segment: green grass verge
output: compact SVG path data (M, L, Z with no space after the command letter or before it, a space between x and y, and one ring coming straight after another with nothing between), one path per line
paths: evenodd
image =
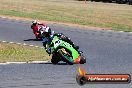
M50 58L47 53L46 53L44 49L38 48L27 46L20 45L14 44L4 43L0 43L0 63L3 62L21 62L25 61L23 62L37 61L41 61L50 60Z
M101 27L111 28L114 30L121 31L125 31L127 32L132 31L132 6L124 4L103 3L97 2L89 2L86 4L85 5L83 1L67 0L0 0L0 14L3 15L13 16L30 18L34 19L38 19L51 21L64 22L77 24L90 26Z

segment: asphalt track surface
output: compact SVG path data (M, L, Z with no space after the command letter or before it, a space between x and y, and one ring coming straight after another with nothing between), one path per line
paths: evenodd
M75 27L69 27L64 25L54 24L47 24L56 32L61 32L70 37L75 43L76 44L80 46L80 50L82 50L87 60L87 64L81 66L83 66L87 73L99 73L103 74L108 73L108 74L113 73L127 73L132 75L132 34L128 33L118 32L109 31L97 30L85 30ZM81 88L79 87L86 88L132 88L132 84L87 84L83 86L79 86L76 82L76 78L75 80L76 74L76 69L78 65L71 65L71 66L64 64L66 63L61 63L57 65L53 65L50 63L47 63L43 64L18 64L0 65L0 88ZM5 40L11 42L17 42L31 44L42 46L42 45L41 41L34 41L34 34L33 36L32 31L30 28L30 22L28 21L23 21L9 20L5 18L0 18L0 39L1 41Z

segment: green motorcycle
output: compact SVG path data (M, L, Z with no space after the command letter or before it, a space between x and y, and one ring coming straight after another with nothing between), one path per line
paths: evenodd
M53 36L53 38L50 44L47 44L46 47L51 49L52 54L52 58L51 61L53 64L57 64L59 61L63 61L67 63L68 64L72 65L73 64L80 64L78 63L82 64L86 63L86 60L83 55L73 48L72 45L71 45L68 43L64 41L59 39L57 36Z

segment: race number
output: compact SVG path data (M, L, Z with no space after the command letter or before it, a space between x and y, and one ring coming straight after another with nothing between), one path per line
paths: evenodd
M55 48L59 46L60 42L59 38L58 40L57 38L54 43L54 46Z

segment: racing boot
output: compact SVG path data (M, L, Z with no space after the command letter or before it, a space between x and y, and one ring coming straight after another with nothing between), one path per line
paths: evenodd
M61 34L60 38L65 41L72 45L74 49L75 48L78 52L79 46L75 45L71 40L71 39L62 34Z
M72 42L69 43L74 47L72 48L76 49L78 52L79 46L76 45Z
M78 52L81 56L83 53L82 51L78 51Z
M79 47L80 46L75 45L71 40L70 38L67 38L69 44L70 43L73 47L74 48L78 51Z
M78 52L79 46L73 44L73 46Z

